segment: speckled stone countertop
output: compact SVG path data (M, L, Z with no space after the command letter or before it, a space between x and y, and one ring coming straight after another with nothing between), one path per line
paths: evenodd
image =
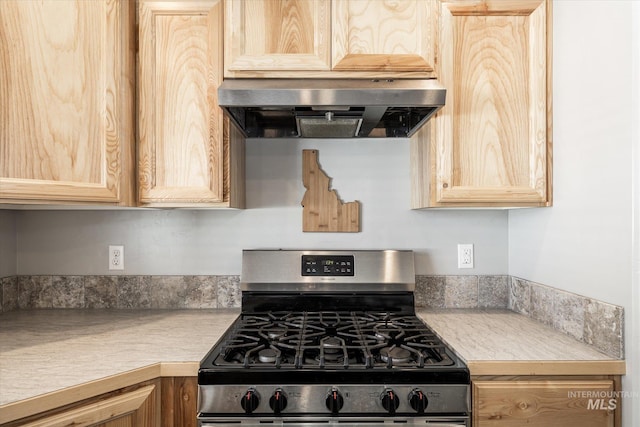
M468 365L472 375L618 375L626 373L624 360L614 359L594 348L539 322L508 310L500 309L418 309L417 313Z
M21 310L0 315L0 424L26 415L35 408L44 410L120 387L160 376L195 376L199 362L240 312L236 309L211 310ZM419 309L418 314L468 363L472 375L515 375L534 374L615 375L624 373L624 361L613 359L576 340L521 315L505 310L448 309L444 310Z
M176 375L196 375L199 362L239 313L239 309L219 309L215 310L30 310L9 312L0 316L0 414L4 412L3 406L37 396L55 392L161 363L174 364ZM172 376L172 372L163 372L164 376ZM0 415L0 423L7 420Z

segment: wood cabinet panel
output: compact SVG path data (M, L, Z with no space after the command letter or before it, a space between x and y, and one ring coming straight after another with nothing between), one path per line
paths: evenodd
M412 203L414 207L447 206L548 206L551 202L551 183L550 2L545 0L523 0L505 2L445 1L441 3L438 76L447 89L447 103L431 122L431 128L424 131L412 142L417 159L413 165L414 194Z
M437 178L436 195L438 202L481 202L485 201L545 203L547 190L546 172L547 168L546 15L545 2L541 0L492 4L480 13L475 2L466 6L460 3L444 3L441 12L442 26L441 51L442 81L449 91L446 109L434 123L436 131L436 141L442 160Z
M156 1L144 1L140 3L140 60L139 73L140 134L138 163L139 167L139 201L146 206L218 206L231 205L229 195L225 193L225 178L230 168L224 147L223 114L217 103L217 89L222 81L222 0L176 2Z
M512 427L525 425L533 427L606 427L613 427L615 407L609 409L609 398L605 399L605 406L596 405L593 401L601 399L585 397L580 392L590 393L609 392L614 391L614 382L610 380L541 380L536 381L473 381L473 403L472 414L474 427Z
M397 71L433 71L436 27L437 2L418 0L383 1L373 0L333 0L332 5L332 70L359 70L363 71L374 70Z
M246 0L240 1L228 0L224 3L226 8L225 31L225 77L232 77L236 71L310 70L330 70L330 2L326 0Z
M198 393L197 386L197 377L167 377L162 379L162 418L161 427L197 427L197 397Z
M17 422L8 424L11 426L32 427L62 427L72 425L76 427L120 427L155 426L159 425L160 413L160 381L156 380L134 387L92 399L85 403L76 404L69 407L51 411L47 414L34 417L35 420Z
M4 202L93 202L115 204L131 204L133 198L132 165L134 145L133 106L133 83L134 65L132 45L135 11L132 2L115 0L85 1L73 0L39 1L8 0L0 2L0 59L3 71L0 78L0 200Z
M377 0L225 0L225 77L314 78L405 78L434 76L435 44L437 29L437 1L411 0L382 1Z

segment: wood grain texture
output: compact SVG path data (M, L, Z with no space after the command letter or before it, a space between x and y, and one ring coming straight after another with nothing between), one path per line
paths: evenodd
M514 201L540 203L546 202L546 76L546 13L544 0L534 10L529 2L514 3L498 10L488 7L484 15L477 15L477 5L470 1L468 14L459 2L451 10L446 2L442 8L442 75L449 92L448 111L440 116L451 121L449 143L441 141L444 133L437 133L437 141L442 157L438 179L437 194L438 201Z
M249 0L245 1L225 0L225 77L250 78L429 78L435 77L434 66L435 37L437 25L437 1L403 0L391 2L374 0ZM404 24L398 28L402 20L409 20ZM377 19L385 20L382 25Z
M224 206L224 176L223 115L217 104L217 89L222 80L222 2L218 0L180 2L144 1L140 3L140 59L139 74L140 135L138 160L139 176L139 201L146 206Z
M64 409L51 415L38 416L38 420L18 423L23 427L63 427L72 425L78 427L101 426L108 427L139 426L152 426L158 423L160 413L159 399L159 392L156 385L160 382L156 380L156 384L147 385L128 391L112 393L101 398L94 399L87 403L73 406L69 409Z
M332 70L371 70L404 71L433 71L434 63L435 37L437 26L437 1L407 0L390 1L368 0L333 0L332 5Z
M432 162L436 153L432 152L435 147L431 142L433 139L433 130L431 122L419 129L410 140L410 178L411 182L410 203L412 209L418 209L431 206L431 196L435 190L434 183L432 180Z
M131 178L134 129L132 121L134 68L132 45L135 9L131 2L115 0L86 1L70 0L52 0L37 2L14 0L0 1L0 59L3 71L0 80L0 199L46 202L90 202L120 204L131 202Z
M336 190L331 190L331 180L321 168L318 162L318 150L303 150L303 185L307 189L302 200L303 212L303 232L360 232L360 205L358 201L344 203L339 197Z
M614 410L596 410L589 407L589 398L571 393L588 392L610 392L614 390L613 380L536 380L534 381L473 381L473 425L477 427L512 427L525 425L533 427L614 427Z
M171 377L167 378L162 378L162 408L161 427L197 427L197 398L198 394L196 377Z
M234 77L235 71L252 70L330 70L330 2L325 0L247 0L243 1L227 0L225 4L226 11L225 28L225 77Z
M437 73L447 89L447 104L432 121L433 132L416 137L415 147L428 156L432 172L428 186L428 197L412 195L412 207L465 206L546 206L550 204L551 178L550 140L551 96L546 83L550 76L550 58L547 53L551 40L546 28L550 23L548 0L516 2L468 1L442 2ZM424 172L413 170L414 192L426 190Z

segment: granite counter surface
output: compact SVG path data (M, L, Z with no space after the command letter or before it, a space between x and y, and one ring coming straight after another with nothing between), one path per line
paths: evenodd
M539 322L509 310L499 309L418 309L417 313L468 365L472 375L618 375L626 373L624 360L615 359L594 348Z
M0 413L3 405L145 367L163 362L189 364L181 370L196 376L198 363L240 312L236 309L218 309L214 310L34 310L9 312L0 316Z
M22 310L3 314L0 318L0 415L0 423L24 413L26 405L37 408L43 399L68 393L78 400L83 397L80 392L97 391L101 388L85 388L86 384L98 384L109 378L117 378L162 364L164 368L146 372L145 376L195 376L199 362L237 316L238 309L218 309L214 310ZM624 373L624 361L612 359L587 345L523 316L507 310L419 309L418 313L469 365L472 375L566 374L581 375L611 375ZM131 375L142 380L147 377ZM112 381L113 386L121 383Z

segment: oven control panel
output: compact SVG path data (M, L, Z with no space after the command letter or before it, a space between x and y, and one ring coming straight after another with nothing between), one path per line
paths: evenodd
M328 384L262 384L243 385L220 384L216 385L199 385L199 412L230 415L251 414L251 416L296 416L305 415L328 416L375 416L383 418L390 416L437 416L457 414L468 414L470 407L470 386L466 384L424 384L420 385L398 384L346 384L342 385Z
M353 255L302 255L302 267L301 272L302 276L354 276L355 268Z

